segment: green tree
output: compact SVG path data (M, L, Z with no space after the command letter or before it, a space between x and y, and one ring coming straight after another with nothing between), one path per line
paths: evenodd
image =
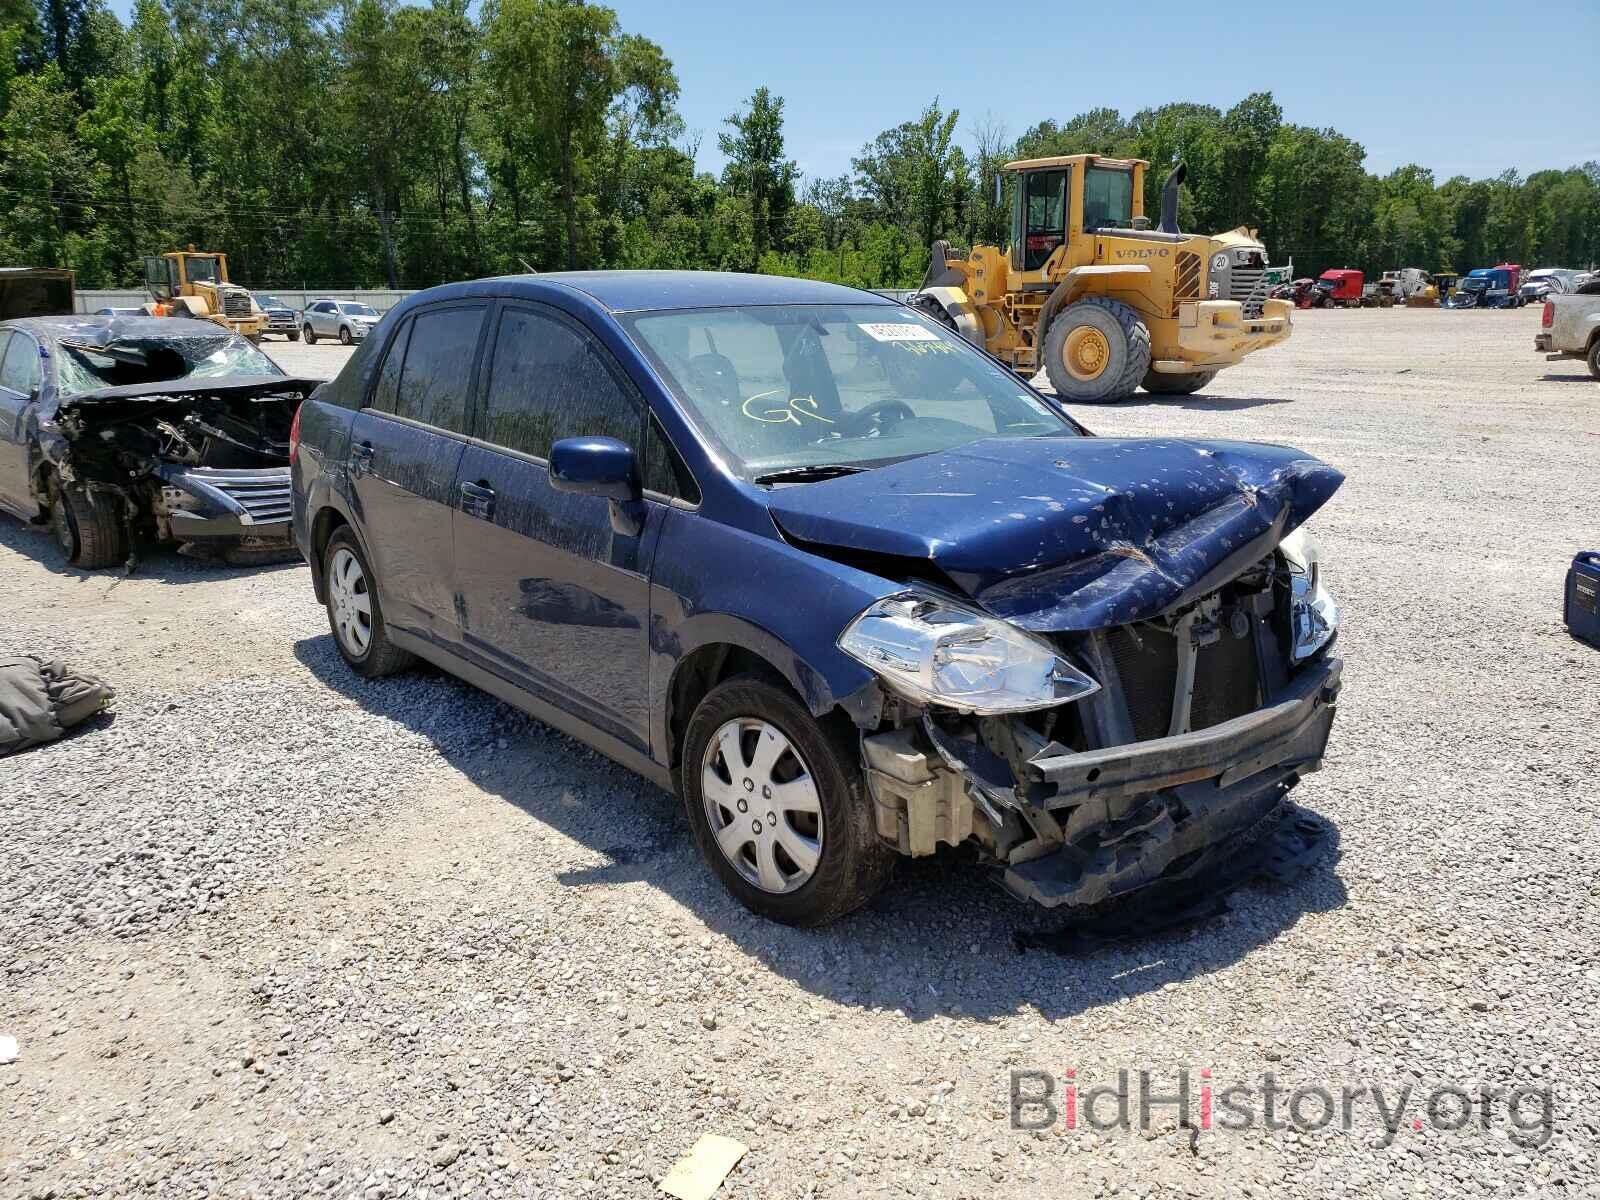
M723 172L723 185L746 200L748 207L752 266L760 263L768 248L780 240L773 235L776 229L781 239L781 220L793 201L794 184L798 171L795 163L784 157L783 98L774 96L765 86L753 92L747 108L728 116L723 123L732 131L719 134L719 147L729 160Z

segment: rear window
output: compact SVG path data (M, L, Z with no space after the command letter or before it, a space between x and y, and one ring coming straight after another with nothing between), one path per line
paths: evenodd
M394 414L454 432L466 433L466 405L471 386L470 378L486 307L480 304L422 311L413 318L391 410Z
M84 394L104 388L191 379L237 376L283 377L284 373L268 356L242 337L219 332L218 336L197 336L121 339L101 345L83 339L61 338L56 343L60 393L65 397Z

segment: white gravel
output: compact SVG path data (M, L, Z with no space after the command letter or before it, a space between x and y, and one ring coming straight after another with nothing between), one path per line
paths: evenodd
M0 590L8 599L3 649L57 652L103 673L120 691L115 718L0 764L0 1036L18 1040L18 1061L0 1067L0 1196L644 1196L703 1132L727 1134L750 1146L719 1196L1600 1196L1600 957L1596 957L1600 657L1560 628L1560 579L1573 552L1599 543L1600 384L1531 352L1538 310L1508 313L1378 311L1302 313L1294 340L1221 377L1204 396L1082 412L1096 430L1289 441L1345 469L1350 480L1315 524L1345 616L1346 690L1329 762L1296 796L1338 828L1338 856L1289 889L1240 893L1229 916L1201 931L1073 960L1012 950L1016 911L979 873L955 860L911 864L872 909L821 932L794 932L747 917L706 874L669 797L470 688L432 673L365 683L338 663L303 566L232 570L159 555L130 579L54 568L47 537L0 518ZM1165 1092L1183 1066L1213 1085L1376 1087L1411 1104L1392 1139L1368 1100L1356 1101L1351 1129L1177 1129L1168 1107L1149 1132L1013 1131L1006 1116L1012 1068L1073 1071L1084 1090L1145 1068ZM1551 1087L1556 1107L1548 1138L1514 1137L1502 1107L1452 1133L1428 1125L1422 1097L1441 1086ZM331 375L348 351L268 343L288 369Z

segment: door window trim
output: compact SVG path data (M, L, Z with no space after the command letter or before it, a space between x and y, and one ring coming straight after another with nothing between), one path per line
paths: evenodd
M9 335L4 344L0 346L0 370L3 370L4 364L11 351L11 346L14 341L24 342L32 347L31 363L33 372L37 373L36 387L42 388L44 381L44 371L40 362L40 342L29 333L21 329L13 329L0 330L0 332ZM31 394L27 391L22 391L0 383L0 387L10 393L27 399Z

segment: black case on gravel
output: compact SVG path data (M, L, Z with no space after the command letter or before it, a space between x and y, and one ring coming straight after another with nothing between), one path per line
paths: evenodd
M1580 552L1574 559L1567 576L1565 593L1564 620L1573 636L1600 649L1600 551Z

